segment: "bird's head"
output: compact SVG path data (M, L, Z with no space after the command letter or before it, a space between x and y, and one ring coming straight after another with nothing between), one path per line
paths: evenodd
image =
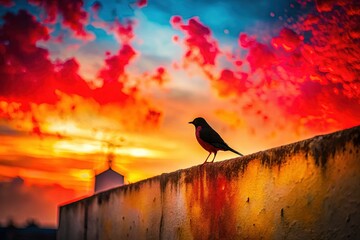
M198 117L196 118L192 121L188 123L191 124L192 124L196 127L200 126L204 126L208 125L208 124L205 119L201 117Z

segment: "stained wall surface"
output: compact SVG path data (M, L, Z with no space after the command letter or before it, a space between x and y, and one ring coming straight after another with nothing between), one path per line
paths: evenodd
M106 191L59 208L59 225L58 240L92 239L202 239L360 239L360 126L354 128L318 137L238 158L190 168L162 175L132 184Z

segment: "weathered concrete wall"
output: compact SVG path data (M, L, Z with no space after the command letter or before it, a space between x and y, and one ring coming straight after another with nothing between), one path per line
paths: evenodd
M58 239L62 240L119 239L360 239L360 126L354 128L249 155L244 157L190 168L159 176L104 192L76 202L60 207Z

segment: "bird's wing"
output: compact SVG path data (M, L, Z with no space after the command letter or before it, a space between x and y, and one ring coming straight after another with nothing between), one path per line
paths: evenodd
M228 146L217 132L210 127L203 127L200 132L200 138L204 141L214 146L222 149L223 148L228 148Z
M241 156L243 156L244 155L240 153L228 146L218 133L213 129L210 127L203 127L200 132L200 138L204 141L210 144L219 149L227 151L228 150L229 150Z

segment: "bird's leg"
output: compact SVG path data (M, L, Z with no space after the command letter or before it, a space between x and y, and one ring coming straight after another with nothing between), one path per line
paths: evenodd
M217 152L214 152L214 157L212 161L210 162L213 163L214 162Z
M211 152L209 152L209 154L206 159L202 165L204 165L207 161L209 157L211 154Z

